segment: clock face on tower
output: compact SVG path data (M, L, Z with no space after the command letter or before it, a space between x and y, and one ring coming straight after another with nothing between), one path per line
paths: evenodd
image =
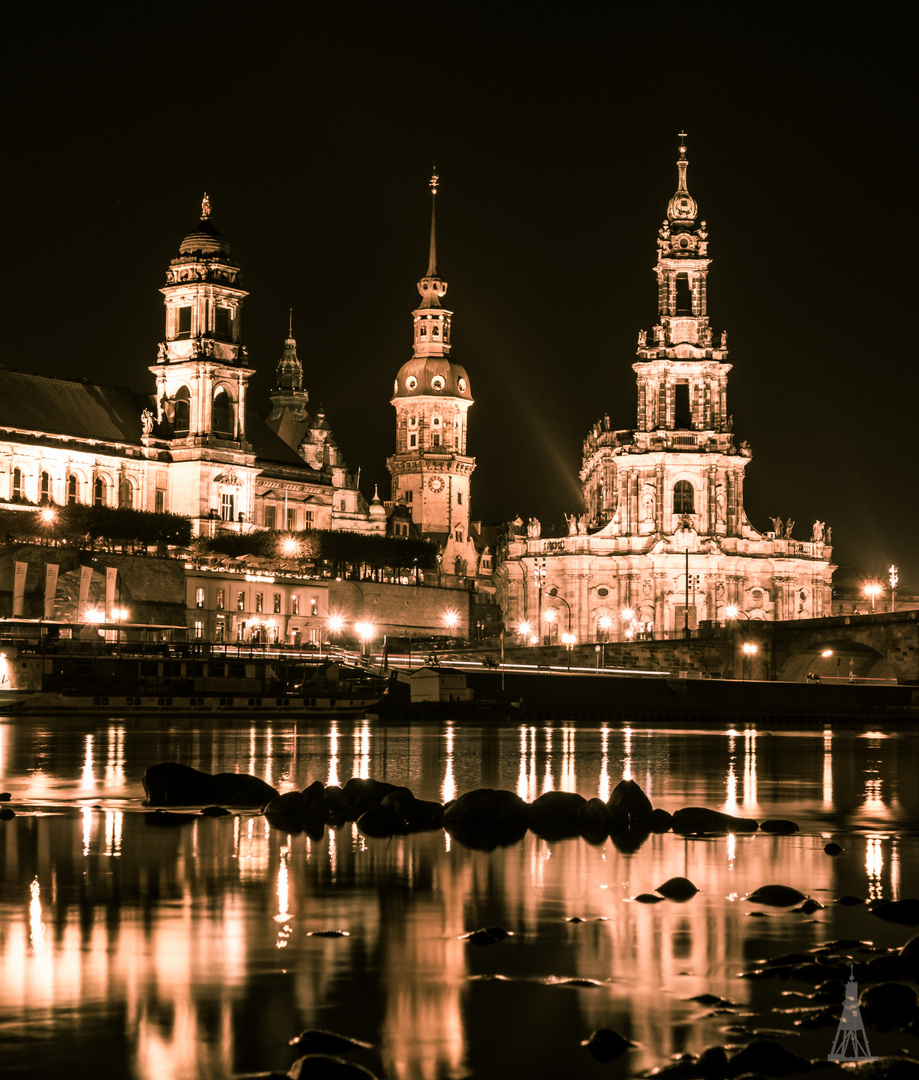
M444 487L444 480L440 477L434 477L429 480L429 487L431 491L436 493L442 491Z

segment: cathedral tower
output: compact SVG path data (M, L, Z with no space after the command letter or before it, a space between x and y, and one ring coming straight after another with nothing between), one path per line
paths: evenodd
M452 313L440 304L447 291L447 283L436 271L435 205L439 179L435 174L430 182L432 200L430 246L427 274L416 284L422 301L412 314L414 333L413 356L398 370L391 402L396 410L396 452L386 462L392 477L392 501L405 503L423 537L439 542L443 548L442 570L452 574L475 573L475 550L469 536L470 512L470 479L476 463L466 453L467 412L473 401L465 369L450 359Z
M568 517L568 537L544 539L534 518L525 531L519 521L501 569L505 621L528 624L549 617L550 627L539 627L538 637L550 640L571 613L571 631L579 641L646 635L690 633L703 622L812 618L830 611L832 566L828 532L821 521L815 522L810 539L793 538L793 522L774 518L772 531L758 532L744 510L744 474L752 455L748 443L736 440L727 399L729 364L726 332L715 338L708 316L709 234L688 186L685 134L680 134L676 186L657 236L657 316L651 332L639 331L636 361L637 413L633 429L616 428L607 415L594 424L584 441L580 475L586 512Z

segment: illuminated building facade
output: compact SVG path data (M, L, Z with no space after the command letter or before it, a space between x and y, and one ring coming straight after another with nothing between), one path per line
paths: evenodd
M544 540L534 519L527 528L519 521L500 571L499 596L508 626L530 623L534 638L557 641L569 621L577 641L613 639L650 632L679 634L704 622L735 618L761 620L808 618L831 613L831 570L830 532L818 521L805 541L792 538L793 523L774 519L775 531L760 534L748 521L743 504L744 471L752 456L748 442L737 442L727 401L728 364L727 333L714 337L708 316L709 232L687 187L686 146L679 146L678 187L670 201L657 240L658 320L650 332L640 331L636 362L637 418L634 429L616 430L605 415L584 439L581 478L585 513L570 516L568 537Z
M437 542L442 552L441 569L447 575L476 576L479 560L474 537L470 535L470 480L476 461L466 454L467 412L473 403L467 371L450 358L452 313L440 304L447 291L447 282L436 272L435 207L438 179L436 175L431 179L432 207L429 261L426 275L417 284L422 303L413 311L414 343L412 356L399 370L395 380L392 403L396 411L396 451L386 462L392 477L392 505L407 508L420 537Z
M298 530L309 528L386 532L385 510L372 510L358 490L355 476L347 471L321 409L310 417L295 340L289 332L278 366L270 416L263 422L249 402L248 387L253 373L241 335L242 308L246 295L226 238L211 224L209 200L204 196L200 222L181 242L178 256L170 261L162 291L165 303L165 335L151 368L156 391L145 394L0 370L0 504L81 503L170 512L190 517L195 535L213 535L219 530L242 532L255 528Z

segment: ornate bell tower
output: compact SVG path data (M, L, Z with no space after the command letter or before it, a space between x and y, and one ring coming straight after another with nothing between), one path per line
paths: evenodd
M240 288L240 269L231 259L229 242L210 222L211 204L205 193L198 227L181 241L179 256L171 260L163 292L166 312L165 340L159 345L158 362L150 367L156 378L158 436L199 445L210 441L246 449L244 425L247 385L253 371L246 366L247 354L240 341L241 311L247 292Z
M435 174L430 181L432 202L429 261L426 275L417 284L422 303L413 312L413 356L398 370L391 402L397 411L396 452L386 462L392 477L392 500L406 504L414 522L424 537L438 541L443 547L442 569L450 574L475 574L475 549L469 537L470 508L470 479L476 463L466 453L467 411L473 402L466 370L450 359L452 313L440 305L448 283L436 272L435 212L438 178Z
M205 193L198 227L182 240L178 257L171 260L162 292L165 299L165 339L159 344L157 362L149 367L156 380L156 414L144 417L144 442L151 456L164 450L171 456L170 498L183 506L198 509L191 514L198 532L213 528L218 519L224 527L242 528L252 520L255 454L245 435L246 398L249 378L253 375L240 339L241 311L247 292L240 287L240 268L230 257L229 241L210 223L211 204Z

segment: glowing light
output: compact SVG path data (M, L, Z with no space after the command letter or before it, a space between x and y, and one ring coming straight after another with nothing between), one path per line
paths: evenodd
M874 612L876 599L882 592L882 588L880 584L876 582L869 582L863 585L862 590L863 594L870 599L871 603L872 612Z
M548 608L545 612L543 616L544 620L549 623L554 623L557 617L556 612L553 608Z
M634 610L627 607L622 610L621 615L623 621L630 622L634 620Z
M820 655L824 658L829 658L834 654L832 649L823 649Z
M55 522L57 516L54 510L47 508L41 510L39 515L43 524L49 525Z
M340 634L344 625L344 618L339 614L333 614L328 617L328 627L331 634Z
M744 642L742 647L744 655L751 656L758 654L758 646L756 643L748 642Z
M602 616L599 620L599 625L602 630L607 631L611 628L612 624L612 619L608 616Z
M374 625L370 622L357 622L355 625L355 630L363 642L364 642L373 637L374 631Z
M526 638L531 636L532 631L532 627L529 621L520 621L517 626L517 633L522 637Z
M285 536L280 542L280 548L281 552L285 557L292 558L296 557L300 554L301 546L298 540L291 536Z
M455 629L459 622L459 614L453 610L445 612L443 619L444 625L449 629Z
M105 614L96 608L91 608L86 615L87 622L94 623L101 623L105 621Z
M737 605L731 604L725 607L725 614L726 618L731 619L737 619L739 612Z

